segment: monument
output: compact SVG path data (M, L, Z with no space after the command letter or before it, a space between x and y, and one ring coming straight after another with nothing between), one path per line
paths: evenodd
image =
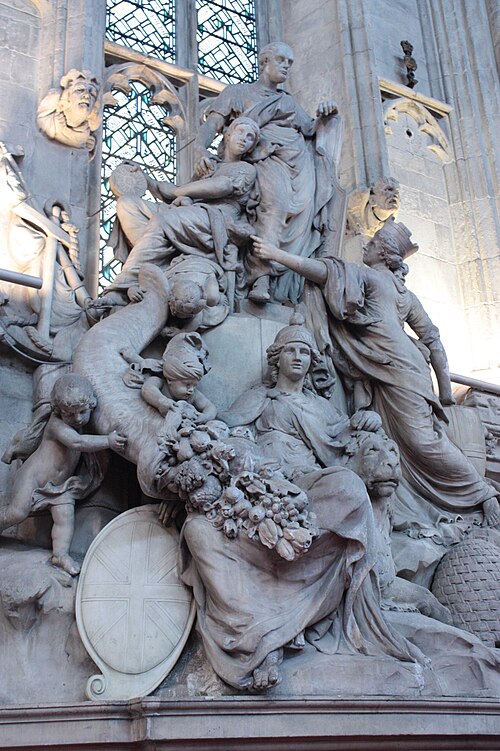
M43 179L29 167L31 144L2 143L0 156L1 222L0 318L2 367L14 406L5 427L0 518L0 634L4 680L0 693L0 748L66 747L189 748L206 741L208 748L243 747L258 736L259 747L338 748L341 735L353 736L347 747L393 748L405 736L425 736L405 714L441 713L430 729L435 749L447 747L459 714L467 707L468 723L459 733L478 748L493 748L500 697L500 487L496 473L499 425L493 414L500 390L493 384L469 380L490 402L478 406L453 390L444 338L411 285L411 258L418 250L419 233L399 220L406 194L386 169L347 193L341 186L339 154L349 136L341 106L324 96L311 116L285 87L296 59L290 45L275 40L260 47L258 77L254 82L229 84L206 102L192 132L193 175L176 181L159 180L130 160L118 165L109 179L117 201L113 244L122 268L99 294L91 281L92 234L78 226L79 210L70 208L72 192L43 196ZM80 177L91 174L107 86L86 58L77 62L41 100L33 120L37 139L61 159L66 148ZM321 714L340 717L343 730L332 729ZM383 705L388 719L366 725ZM347 248L363 244L362 263ZM363 727L355 730L349 711Z

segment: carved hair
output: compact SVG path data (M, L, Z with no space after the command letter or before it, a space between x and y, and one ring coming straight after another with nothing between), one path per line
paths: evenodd
M355 456L361 449L365 441L376 436L385 444L389 443L397 448L395 442L387 436L382 427L374 431L370 431L362 429L356 429L349 427L333 444L336 448L340 448L342 451L340 462L344 465L348 463L351 457Z
M381 256L388 268L393 271L401 267L404 260L418 250L418 244L411 242L411 231L402 223L397 222L392 217L386 221L381 229L377 231L373 237L373 241L377 241L381 250Z
M96 97L99 89L99 79L88 70L81 71L77 69L71 69L60 79L60 84L63 89L66 89L75 83L81 81L85 83L95 90Z
M397 271L403 264L403 259L401 256L399 248L395 243L388 239L384 239L378 238L381 258L387 267L392 271Z
M259 70L261 72L265 66L271 56L279 53L285 48L293 54L292 50L287 44L283 42L277 41L267 45L261 49L258 56Z
M164 376L169 379L178 381L195 379L198 381L210 370L210 366L208 362L208 353L199 334L193 332L188 334L182 333L173 337L165 349L162 359Z
M225 138L228 138L236 127L240 125L246 125L251 129L254 134L255 138L255 143L257 143L260 137L260 129L256 122L251 119L247 117L239 117L234 120L230 124L225 132Z
M173 281L170 300L169 298L169 307L174 316L181 317L192 317L202 310L205 306L206 301L203 289L199 283L186 279L178 279ZM179 316L179 307L185 315L186 316Z
M74 374L67 374L59 378L54 384L51 395L51 406L53 411L56 416L60 416L62 410L72 412L87 406L91 409L95 408L97 404L97 400L92 385L88 379L82 376Z
M385 177L385 176L375 181L375 183L371 186L370 190L370 194L373 195L379 190L384 191L388 187L395 189L400 189L400 185L399 181L392 177Z

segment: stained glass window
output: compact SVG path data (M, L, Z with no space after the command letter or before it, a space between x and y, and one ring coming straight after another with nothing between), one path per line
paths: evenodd
M168 62L175 62L175 0L107 0L107 35L108 39L124 46L161 59Z
M234 83L256 80L257 74L257 58L255 0L222 0L212 1L195 0L194 7L183 0L107 0L107 39L151 57L175 64L175 7L183 16L197 9L198 71L220 82ZM99 285L101 290L113 279L120 267L108 243L115 215L115 198L110 190L109 175L123 159L130 159L147 168L149 173L158 179L175 180L176 143L174 134L162 121L167 113L163 107L151 104L151 91L141 83L132 82L132 90L129 95L114 91L117 106L105 108L103 120L101 223L101 236Z
M228 83L250 82L255 80L258 74L255 5L254 0L222 0L212 1L196 0L197 16L198 66L200 72L217 80Z
M101 231L100 285L102 289L112 280L119 269L119 263L113 259L113 251L107 244L115 216L115 198L110 189L109 176L122 160L131 160L147 168L148 174L159 180L175 180L175 134L168 130L162 121L166 114L165 108L151 103L151 91L140 82L131 81L132 90L129 95L119 92L113 92L118 105L109 109L103 122L102 176L103 180L100 223Z

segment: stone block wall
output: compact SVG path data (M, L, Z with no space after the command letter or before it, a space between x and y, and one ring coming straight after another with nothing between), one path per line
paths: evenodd
M498 119L499 88L494 43L498 36L498 12L489 0L461 4L454 0L392 1L309 0L306 4L282 0L283 38L294 48L296 61L289 86L312 115L319 99L332 96L338 101L345 125L340 175L341 184L351 193L362 189L388 174L400 180L402 187L402 202L399 220L408 225L421 249L410 261L409 287L418 295L441 330L452 370L497 381L500 358L498 335L500 320L500 230L498 173L499 149L495 130ZM416 96L435 123L422 131L412 115L400 113L397 122L389 123L393 134L387 135L384 120L390 100L413 102ZM408 88L400 41L410 40L418 67L415 73L418 83L414 89ZM446 143L445 153L438 157L429 148L436 137ZM384 90L384 82L390 82L391 94Z

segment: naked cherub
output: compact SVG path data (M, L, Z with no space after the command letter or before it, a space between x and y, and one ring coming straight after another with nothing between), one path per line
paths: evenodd
M59 378L54 385L51 397L51 409L37 447L20 467L15 478L9 506L0 512L0 532L23 521L34 511L49 507L53 518L51 563L73 576L79 573L80 566L69 554L74 528L74 503L88 495L100 484L103 475L98 471L96 459L92 464L92 454L108 448L118 451L125 447L127 438L114 430L108 435L85 435L80 432L88 422L97 403L91 383L81 375L69 374ZM81 455L86 455L85 468L80 465Z

